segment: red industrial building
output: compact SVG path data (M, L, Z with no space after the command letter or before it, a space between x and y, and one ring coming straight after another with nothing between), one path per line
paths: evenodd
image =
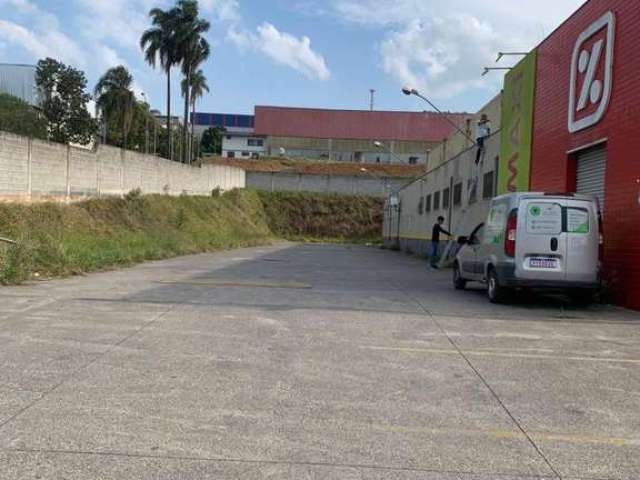
M636 0L590 0L565 22L537 48L537 61L530 188L535 191L562 191L596 193L600 196L603 210L604 260L604 279L620 303L640 310L640 3Z
M434 112L412 112L344 110L261 106L255 106L255 131L257 135L283 137L353 140L381 140L437 143L448 137L454 131L453 127ZM448 117L457 124L463 125L470 113L448 113Z

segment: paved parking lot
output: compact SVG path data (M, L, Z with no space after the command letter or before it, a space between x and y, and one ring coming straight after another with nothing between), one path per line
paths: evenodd
M0 479L366 479L509 480L543 478L637 480L640 476L640 314L611 307L573 308L558 298L523 298L508 306L490 305L479 288L459 293L450 287L449 272L429 272L421 260L374 248L321 245L284 245L188 257L148 264L131 269L0 290Z

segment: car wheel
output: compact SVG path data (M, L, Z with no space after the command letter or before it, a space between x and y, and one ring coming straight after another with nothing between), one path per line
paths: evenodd
M453 280L454 288L458 290L464 290L466 286L467 281L462 277L460 269L459 263L456 262L454 265L453 272Z
M488 274L487 289L487 295L491 303L503 303L507 296L507 292L505 288L501 286L495 269L491 269Z

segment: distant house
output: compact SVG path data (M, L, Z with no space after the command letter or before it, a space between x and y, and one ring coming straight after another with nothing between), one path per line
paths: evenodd
M428 112L403 112L342 110L256 106L254 115L199 113L194 117L196 133L211 127L224 128L222 156L228 158L259 158L264 156L317 159L336 161L389 164L427 164L430 150L451 134L455 128L439 114ZM463 127L471 115L466 113L446 113L449 119Z
M39 106L39 92L36 83L36 65L12 64L0 63L0 92L9 94L19 98L33 106Z
M166 128L166 114L162 114L159 110L151 110L150 112L153 116L158 122L161 128ZM171 128L173 129L183 125L183 120L181 116L176 115L172 115L170 119Z

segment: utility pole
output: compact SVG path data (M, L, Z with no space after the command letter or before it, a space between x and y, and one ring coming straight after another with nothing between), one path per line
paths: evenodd
M143 91L141 94L145 101L146 106L147 106L145 114L145 154L149 155L149 113L150 109L149 108L149 103L145 93Z
M370 89L370 111L372 111L374 110L375 98L375 94L376 90L374 89Z

